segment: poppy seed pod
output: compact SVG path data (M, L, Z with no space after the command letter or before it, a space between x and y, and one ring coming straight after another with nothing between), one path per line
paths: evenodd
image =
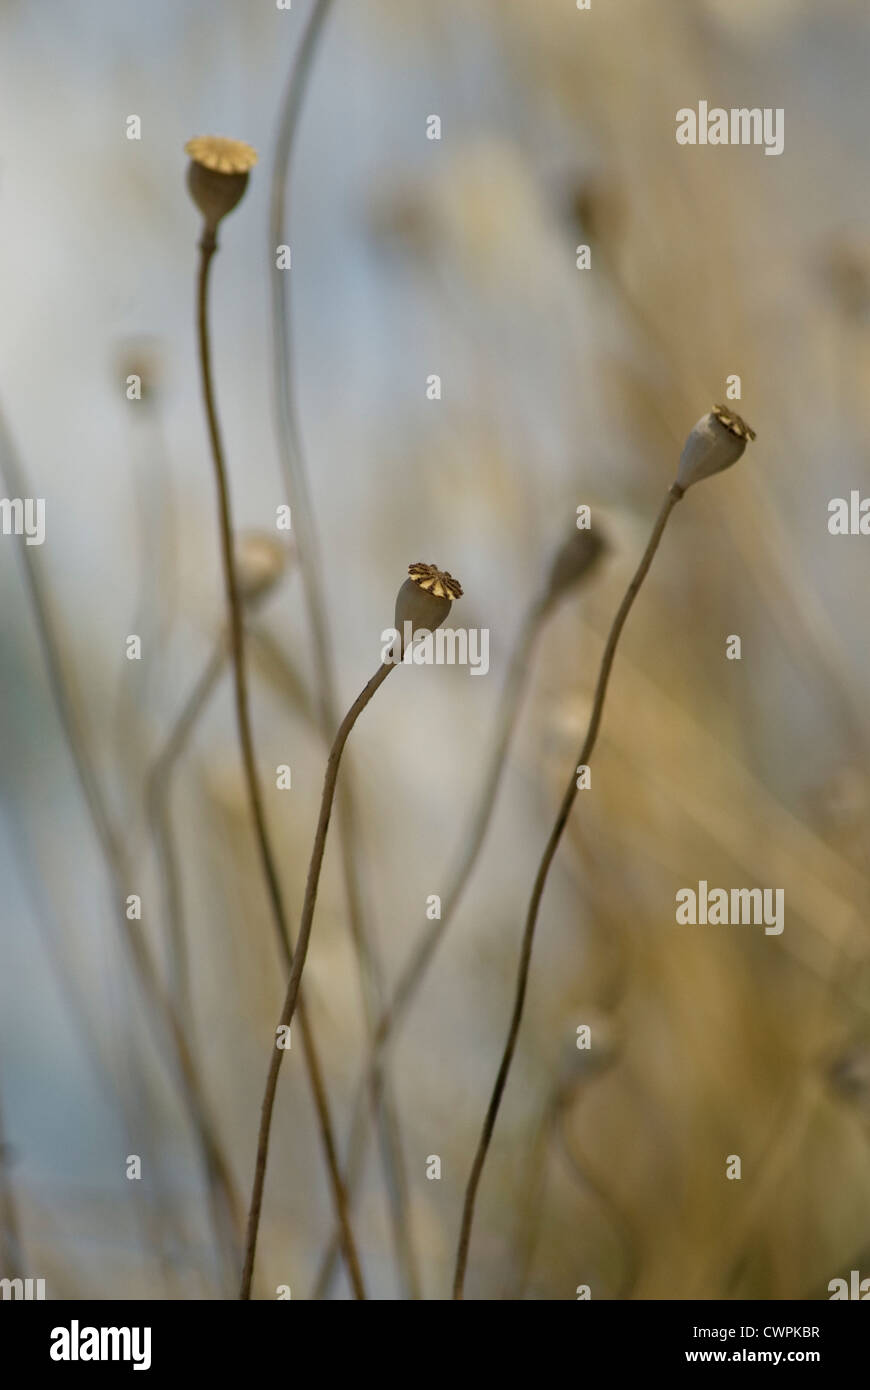
M605 554L607 549L606 541L598 530L576 528L555 553L549 574L546 603L553 602L585 576Z
M396 601L394 624L398 633L405 634L405 623L410 622L412 635L421 629L433 631L443 623L450 611L453 600L462 596L462 587L449 573L438 569L433 565L419 562L409 566L408 577L399 590Z
M242 534L237 538L235 548L236 577L239 595L243 602L249 603L262 597L280 580L287 566L289 557L288 549L280 540L266 532L253 531Z
M742 456L748 441L756 439L755 431L733 412L721 405L717 405L697 422L690 433L682 450L676 482L678 488L685 492L691 485L731 466Z
M221 219L236 207L246 189L250 170L257 162L258 155L252 147L242 142L218 136L200 136L187 142L184 149L191 159L187 175L188 190L203 216L208 230L213 233Z

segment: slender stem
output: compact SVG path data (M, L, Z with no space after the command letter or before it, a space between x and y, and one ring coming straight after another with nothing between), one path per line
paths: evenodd
M148 1007L147 1017L157 1048L165 1055L168 1038L176 1083L193 1125L205 1172L210 1207L218 1245L230 1259L235 1249L239 1204L232 1176L201 1090L201 1084L185 1042L180 1022L170 1000L165 996L143 937L134 929L123 910L131 880L125 847L115 831L104 792L97 775L74 696L64 671L60 643L46 588L30 547L22 546L24 574L32 605L39 642L46 667L50 691L101 852L109 882L111 899L123 940ZM13 495L31 495L5 424L0 415L0 440L5 475Z
M138 1054L138 1038L119 1039L117 1025L110 1030L95 1009L90 980L85 978L74 934L66 914L59 919L48 886L45 864L32 855L25 828L14 814L8 818L7 829L17 868L28 888L36 929L52 970L59 993L68 1003L73 1027L78 1030L83 1052L108 1103L118 1108L127 1153L139 1152L153 1180L147 1193L141 1191L143 1184L137 1182L137 1214L144 1242L157 1251L161 1270L169 1288L174 1291L180 1252L180 1224L169 1195L164 1167L160 1161L161 1135L144 1118L147 1113L139 1096L142 1086L132 1087L119 1062L123 1041Z
M309 866L298 939L278 1028L289 1028L295 1011L300 984L309 945L320 875L342 753L354 724L379 687L394 668L393 664L384 663L378 668L349 709L337 732L327 760L320 810ZM240 1299L250 1298L259 1222L265 1179L271 1123L278 1078L284 1049L273 1046L262 1106L254 1180L248 1218L245 1259L240 1291Z
M312 640L318 709L322 733L327 745L339 720L339 709L317 535L296 404L290 304L292 277L283 272L272 273L273 394L280 461L296 516L297 550ZM269 229L269 257L272 261L275 247L287 242L285 215L292 162L300 118L317 48L334 0L315 0L288 76L279 117L271 187ZM346 775L336 803L342 871L352 943L359 977L368 1045L372 1043L377 1018L386 998L386 985L380 956L364 911L356 862L357 822L352 779ZM396 1102L389 1083L385 1078L375 1113L379 1125L394 1248L409 1297L420 1298L420 1280L412 1238L406 1174Z
M466 1189L454 1276L453 1298L460 1301L464 1295L464 1284L477 1192L511 1065L521 1022L528 981L536 922L549 871L577 793L577 767L588 764L598 736L609 679L618 641L631 608L650 567L673 508L683 495L683 490L674 482L665 497L644 554L617 612L606 643L598 676L589 724L580 752L572 768L571 777L538 869L528 909L522 942L513 1009L504 1050Z
M268 835L251 728L246 670L243 611L236 570L233 540L233 528L227 475L216 410L212 377L208 317L208 293L209 271L217 245L214 234L206 230L202 237L197 299L198 336L203 394L216 483L221 551L227 607L238 733L247 789L257 842L271 906L279 933L290 952L289 939L280 885Z
M137 408L132 413L134 430L141 431L135 472L139 486L133 502L139 534L138 593L128 631L141 636L141 656L136 665L136 681L129 680L130 664L124 652L119 654L119 668L112 719L115 761L125 769L125 784L138 797L149 755L139 712L150 705L150 695L161 657L166 657L169 635L177 612L178 568L176 511L171 486L169 452L160 423L160 412L154 391L146 389ZM138 807L122 806L119 817L129 826Z
M223 669L225 657L225 640L220 636L206 665L192 690L163 747L155 759L145 779L145 798L147 815L156 848L164 888L169 960L168 976L170 993L183 1016L191 1017L191 1001L189 955L184 920L182 885L170 818L170 791L173 772L201 713L217 683Z
M513 646L495 720L495 735L477 800L459 840L459 855L442 898L441 918L425 924L400 974L391 996L376 1021L355 1096L345 1175L351 1202L360 1181L370 1128L367 1122L369 1112L376 1112L383 1079L383 1060L388 1044L425 975L461 901L490 824L538 635L553 607L546 594L532 601ZM314 1297L323 1297L328 1290L340 1250L340 1232L335 1231L325 1252L316 1281Z
M767 585L766 602L779 611L778 636L786 643L796 670L809 668L817 679L820 669L827 682L827 698L842 724L845 742L858 749L865 768L870 755L863 701L853 694L854 682L850 680L816 588L811 585L776 509L771 505L760 474L750 470L746 484L755 490L754 502L737 519L726 513L723 520L738 554L761 594ZM617 263L611 257L607 266L614 288L659 366L663 366L681 409L691 413L694 391L706 389L704 382L686 383L686 361L676 359L671 341L662 333L662 317L650 311L629 285Z
M260 859L277 935L294 987L293 1000L295 1008L305 951L294 954L274 856L269 839L253 741L248 699L243 611L236 570L229 488L213 389L208 318L208 293L209 271L217 245L213 231L204 228L200 245L200 264L197 295L197 318L202 387L215 476L223 569L226 595L238 733L248 797ZM337 1151L323 1077L307 1012L300 1000L300 1023L306 1067L315 1104L337 1219L342 1228L343 1246L356 1298L365 1298L361 1269L351 1226L346 1194L337 1159ZM297 954L302 960L297 970Z
M273 386L281 462L299 521L295 531L304 592L312 631L321 715L330 736L335 726L337 701L316 533L296 409L290 325L290 277L281 273L272 276ZM285 243L284 220L291 163L301 109L320 33L331 9L332 0L315 1L287 82L280 114L272 178L269 227L269 260L273 260L276 246Z
M191 1005L187 935L185 930L181 878L171 822L170 797L174 773L197 723L221 676L228 656L226 636L222 633L216 641L210 656L191 690L159 752L153 760L145 778L145 796L146 816L155 844L164 890L167 926L170 988L182 1014L188 1016ZM247 630L247 642L255 645L255 656L264 652L307 719L312 717L305 690L289 660L263 632L249 626Z
M159 756L155 761L149 780L149 812L160 851L167 891L167 909L170 920L170 935L175 956L187 957L179 877L169 817L169 795L172 773L223 669L227 653L225 639L221 637L204 669L193 688ZM305 1059L330 1174L340 1171L321 1067L308 1015L299 1002ZM343 1242L347 1221L346 1215L339 1225L339 1253L347 1248ZM343 1214L348 1209L342 1188L341 1207ZM350 1259L356 1260L355 1246L350 1241ZM293 674L282 656L283 668L289 676Z

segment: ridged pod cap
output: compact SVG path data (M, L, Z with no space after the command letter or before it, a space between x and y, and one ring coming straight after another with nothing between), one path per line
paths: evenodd
M715 405L711 411L697 422L687 438L680 459L676 483L683 492L693 484L733 465L742 455L748 441L756 438L755 431L738 415L723 405Z
M453 600L462 596L462 586L448 572L439 570L434 565L418 562L409 566L408 577L399 590L396 601L394 626L404 638L404 622L412 622L412 635L421 629L433 631L443 623L450 611Z
M202 214L208 229L213 232L222 218L236 207L246 189L250 170L257 163L258 155L252 147L242 142L220 136L201 136L191 139L185 146L185 151L190 157L187 178L188 188L194 201Z

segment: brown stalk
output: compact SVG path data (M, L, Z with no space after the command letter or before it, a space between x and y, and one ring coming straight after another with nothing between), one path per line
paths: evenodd
M311 630L320 732L327 746L339 721L339 708L317 537L295 399L290 307L291 276L272 271L273 391L280 462L299 523L295 529L304 596ZM346 775L337 799L340 856L352 944L357 963L368 1045L372 1047L376 1025L386 997L384 973L374 937L366 920L356 862L357 822L352 779ZM315 0L296 52L284 93L279 120L271 187L268 254L271 261L275 247L287 241L284 222L292 158L306 90L321 34L334 0ZM385 1079L377 1096L375 1114L379 1126L394 1248L407 1292L412 1299L420 1298L420 1280L411 1233L411 1222L397 1108L390 1085Z
M454 1301L462 1299L477 1192L511 1065L521 1022L527 988L535 929L540 905L550 868L578 791L576 768L588 764L598 736L610 674L619 638L631 608L650 567L673 508L683 495L685 489L673 482L664 500L643 556L619 607L607 640L599 671L588 729L578 756L572 766L571 777L538 869L527 914L521 948L514 1003L504 1050L466 1189L457 1254L453 1291Z
M159 1052L168 1055L179 1091L194 1128L205 1172L211 1213L219 1247L223 1249L228 1262L232 1259L237 1245L239 1202L232 1175L204 1098L198 1076L176 1010L164 993L144 939L127 918L124 907L131 880L125 847L116 832L93 761L74 695L63 667L61 647L45 584L30 547L22 546L24 574L33 609L39 642L46 667L50 691L101 852L109 883L111 903L140 988L147 1005L147 1017ZM31 494L4 423L0 415L0 440L3 456L3 470L13 493L22 496Z
M489 826L538 635L553 606L547 593L532 602L514 646L496 717L496 731L483 782L470 822L461 839L460 856L443 897L441 918L425 924L388 1001L377 1018L354 1102L345 1177L351 1202L362 1175L364 1157L370 1130L367 1120L368 1112L378 1107L383 1081L383 1067L386 1048L420 985L460 903ZM313 1297L324 1297L329 1287L340 1250L339 1232L334 1233L322 1260Z
M349 709L337 732L327 760L319 818L310 860L298 939L278 1028L289 1028L296 1009L301 979L309 945L319 882L341 757L349 735L358 717L395 666L390 663L382 663ZM284 1049L273 1047L262 1105L254 1179L247 1226L245 1259L240 1291L240 1299L250 1299L254 1264L267 1161L272 1116L279 1073Z
M203 394L215 474L222 559L226 596L238 732L247 791L261 864L280 946L290 973L295 1008L306 944L300 938L300 951L295 953L287 924L282 893L267 828L253 742L249 708L245 660L243 612L236 571L230 496L213 390L208 321L208 294L209 270L218 244L213 230L205 226L200 243L200 263L197 294L197 322ZM304 1001L300 1000L300 1024L306 1068L315 1105L337 1221L341 1225L344 1254L356 1298L366 1297L361 1269L350 1222L346 1194L338 1163L337 1151L322 1071ZM283 1049L275 1048L275 1054L280 1058Z

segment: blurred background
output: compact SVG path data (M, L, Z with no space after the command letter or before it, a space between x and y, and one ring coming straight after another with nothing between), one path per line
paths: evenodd
M380 636L411 561L450 569L465 587L450 622L490 629L490 668L404 667L366 710L348 746L356 813L351 845L386 995L424 932L428 895L447 895L505 710L502 691L556 549L590 505L607 553L533 628L488 836L466 892L401 1023L388 1062L407 1175L406 1229L427 1298L448 1297L463 1193L508 1024L525 904L590 708L608 628L694 420L726 396L758 432L738 468L687 496L632 613L613 676L591 787L576 804L543 898L525 1024L482 1184L469 1262L467 1297L568 1298L827 1297L828 1280L870 1266L867 537L830 537L827 502L869 488L870 178L866 140L870 16L859 0L368 0L330 5L308 75L284 212L293 270L278 273L270 239L269 199L283 91L311 9L302 1L0 3L0 399L4 496L44 497L47 540L0 537L0 1272L46 1278L48 1298L232 1298L195 1138L128 944L177 989L170 919L183 922L183 1021L204 1098L244 1207L282 976L243 788L230 682L219 651L224 618L213 480L198 384L193 308L198 218L184 188L184 144L194 134L233 135L261 156L241 206L222 224L212 292L215 373L237 526L275 536L276 507L295 508L286 570L249 618L257 760L295 932L326 751L315 717L319 688L294 538L300 514L279 466L270 289L289 276L293 390L318 537L341 713L379 660ZM311 1297L332 1230L331 1206L298 1039L286 1055L276 1111L254 1291ZM368 1045L334 824L305 981L342 1153ZM785 149L677 146L675 112L702 101L785 109ZM677 926L677 890L697 885L783 888L786 929ZM370 1297L409 1291L396 1264L378 1146L369 1146L353 1224ZM154 768L209 670L169 780ZM319 1296L349 1297L340 1266ZM123 899L141 897L141 920L125 919ZM726 638L742 637L742 660L726 660ZM277 790L274 768L292 768L292 789ZM591 246L591 270L576 269L576 246ZM142 376L141 401L127 400L126 379ZM740 1155L740 1181L726 1180L728 1155ZM127 117L141 117L141 140L126 139Z

